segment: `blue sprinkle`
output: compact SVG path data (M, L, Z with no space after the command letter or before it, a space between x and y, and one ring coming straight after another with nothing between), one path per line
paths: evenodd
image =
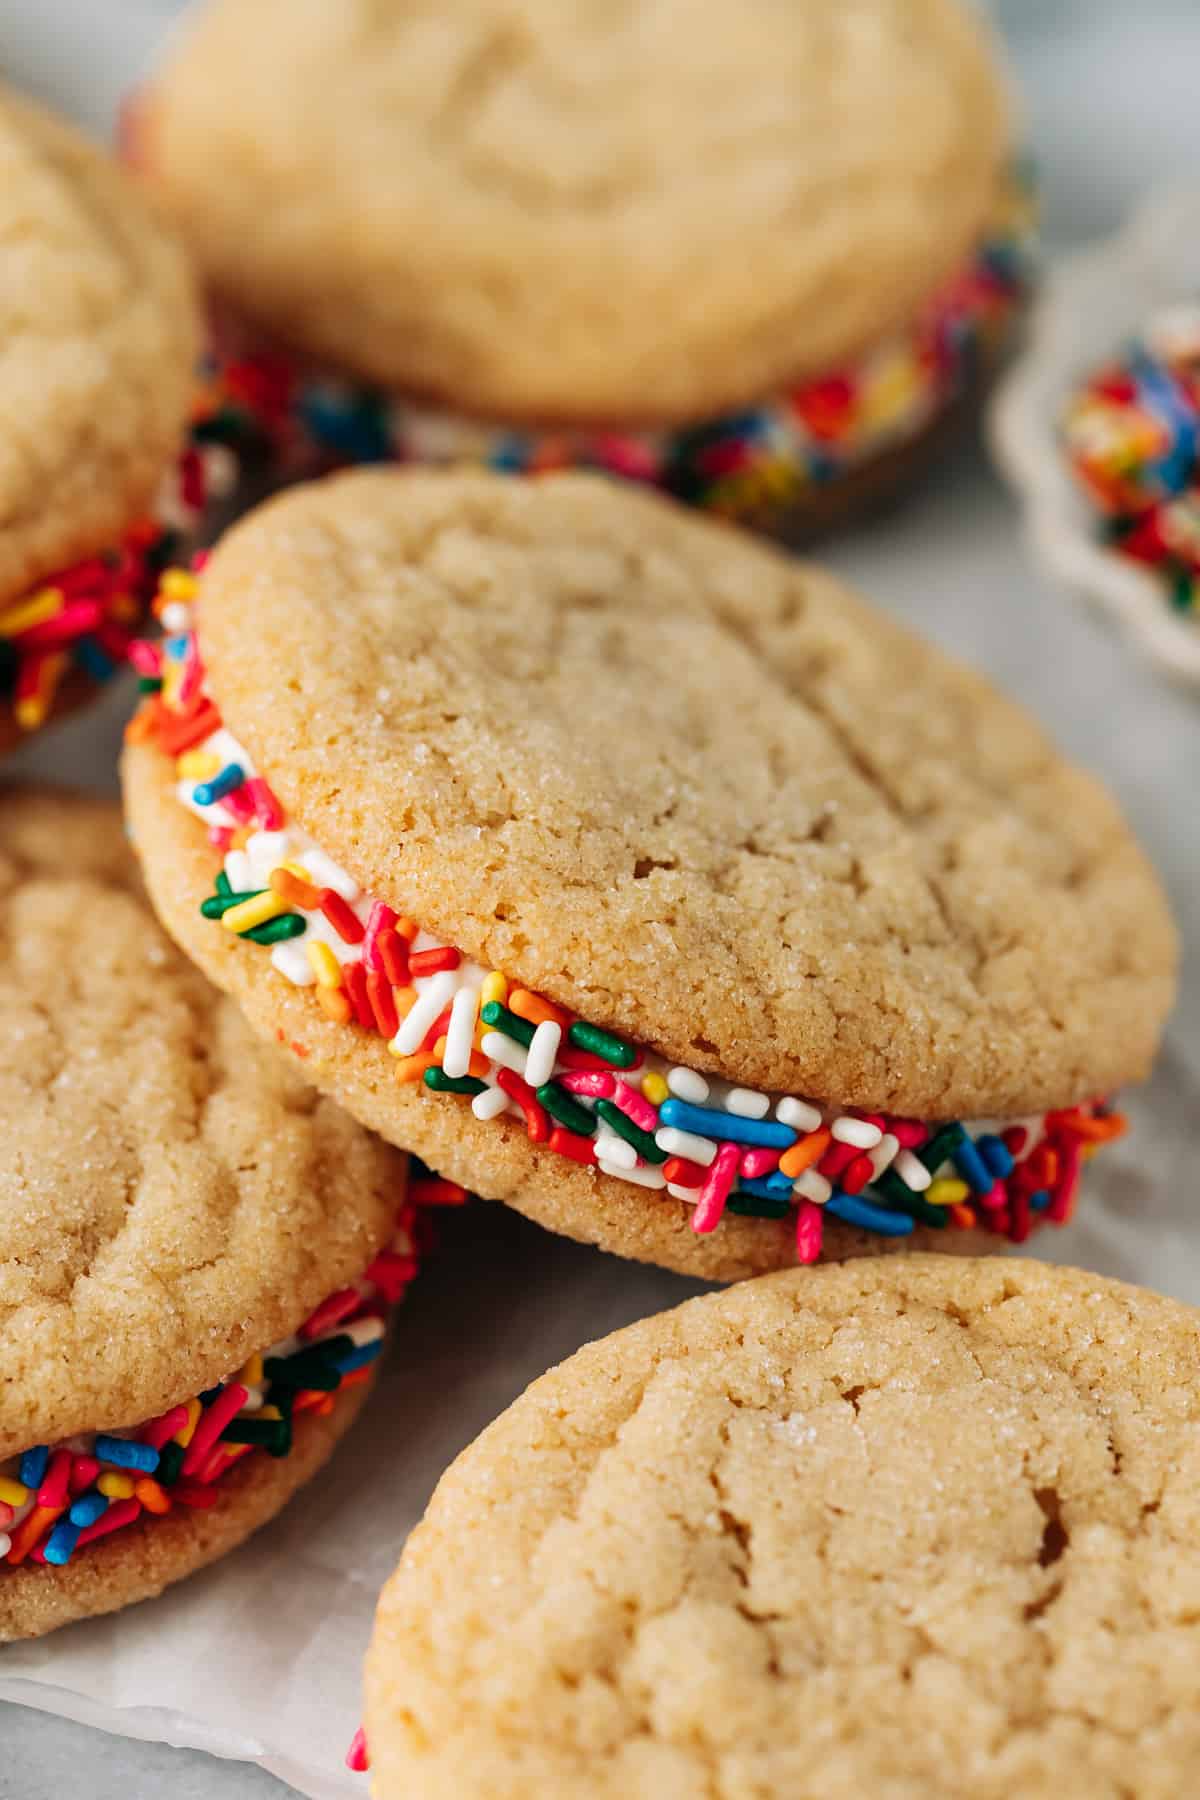
M974 1143L967 1136L954 1153L952 1159L961 1176L977 1194L987 1195L995 1184L995 1177L989 1170Z
M743 1191L764 1199L790 1199L793 1192L793 1180L775 1171L763 1178L740 1178L738 1185L739 1191Z
M889 1236L902 1236L910 1234L915 1226L911 1215L878 1207L858 1197L835 1191L823 1210L848 1224Z
M346 1353L341 1357L335 1360L333 1366L341 1374L347 1374L375 1360L382 1352L384 1341L381 1337Z
M44 1550L45 1560L49 1563L61 1566L68 1563L75 1549L81 1528L66 1518L58 1521L47 1539Z
M987 1168L996 1179L1006 1180L1013 1170L1014 1166L1013 1156L1000 1137L992 1134L985 1134L976 1141L976 1147Z
M209 1406L223 1394L225 1384L220 1383L200 1393L198 1397L203 1407Z
M95 1439L94 1454L99 1461L121 1468L135 1469L152 1475L157 1469L160 1453L148 1444L102 1434Z
M1040 1190L1031 1195L1030 1206L1034 1212L1040 1213L1046 1210L1050 1203L1051 1196L1049 1190Z
M172 660L180 661L185 659L189 651L190 639L188 634L180 634L165 639L165 654Z
M108 1500L102 1493L92 1491L82 1495L74 1501L70 1508L68 1516L71 1522L81 1529L91 1525L107 1510Z
M39 1488L43 1482L49 1458L49 1445L38 1445L24 1452L21 1457L19 1467L19 1479L26 1486L33 1489Z
M202 807L211 805L242 785L245 779L245 773L241 766L235 763L227 765L216 775L209 780L196 785L192 796L194 803Z
M798 1140L798 1132L778 1121L766 1119L756 1120L721 1110L694 1106L672 1096L661 1104L659 1115L661 1125L688 1131L719 1140L748 1144L759 1147L784 1150Z
M73 647L73 655L76 662L94 681L101 683L110 679L114 672L116 665L94 638L82 636Z

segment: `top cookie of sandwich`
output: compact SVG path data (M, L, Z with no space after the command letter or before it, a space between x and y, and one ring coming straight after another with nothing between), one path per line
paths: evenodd
M183 255L122 172L97 148L44 110L0 87L0 248L5 274L0 286L0 602L78 559L108 548L141 516L180 443L186 425L198 338L193 296Z
M990 44L977 18L955 0L754 0L701 17L687 0L455 0L432 11L403 0L214 0L157 79L146 109L145 163L217 288L299 346L373 379L505 418L668 422L737 406L837 364L910 315L970 248L985 223L1007 147L1007 108Z
M197 627L213 701L293 820L371 894L490 968L680 1063L759 1088L926 1118L1010 1116L1073 1104L1145 1074L1173 988L1174 934L1157 881L1106 793L1058 756L1035 724L979 678L870 608L826 574L656 498L583 475L524 482L489 475L359 472L291 492L242 522L217 550L202 578Z
M5 1350L0 1396L0 1459L35 1442L130 1425L224 1379L252 1352L293 1332L319 1301L360 1274L390 1234L404 1190L405 1160L314 1093L162 936L144 900L114 806L47 790L5 790L0 797L0 1328Z

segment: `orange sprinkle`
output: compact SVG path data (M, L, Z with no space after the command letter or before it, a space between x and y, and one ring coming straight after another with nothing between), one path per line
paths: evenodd
M302 880L281 865L272 871L269 880L270 889L292 907L313 911L319 907L320 891L312 883Z
M352 1016L352 1008L348 997L342 988L332 988L318 985L315 990L317 1001L323 1012L336 1023L347 1024Z
M124 733L125 741L131 744L146 742L156 734L159 722L159 714L162 709L156 698L141 706L127 722Z
M147 1476L139 1479L134 1483L133 1495L147 1511L153 1514L163 1515L171 1511L172 1503L166 1492L157 1481Z
M491 1066L488 1058L476 1050L472 1050L468 1067L468 1074L477 1079L485 1079ZM439 1066L443 1065L447 1039L443 1034L436 1041L432 1053L434 1062Z
M793 1179L816 1163L823 1156L831 1141L831 1132L828 1128L822 1127L803 1138L786 1150L780 1159L779 1168L784 1175Z
M35 1506L13 1533L7 1560L10 1564L20 1564L35 1546L42 1535L68 1509L66 1504L54 1507Z
M426 1069L435 1065L435 1057L427 1052L420 1051L397 1060L395 1076L398 1083L405 1084L420 1081Z
M417 993L413 986L393 987L393 998L396 1008L398 1018L403 1019L411 1009L417 999Z
M420 929L419 924L412 918L405 916L400 916L393 923L392 928L398 935L410 943L415 939Z
M547 1022L559 1024L565 1031L569 1024L571 1015L536 993L522 988L511 990L507 1003L509 1010L535 1026Z
M977 1222L975 1211L969 1205L962 1203L955 1203L948 1210L953 1224L957 1227L965 1229L973 1229Z

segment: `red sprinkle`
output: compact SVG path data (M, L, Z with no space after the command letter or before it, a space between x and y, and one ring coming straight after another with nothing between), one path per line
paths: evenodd
M834 1140L829 1146L819 1161L817 1166L820 1173L832 1181L837 1181L856 1159L859 1155L858 1149L854 1146Z
M77 1548L95 1539L117 1530L134 1521L142 1511L141 1502L131 1497L110 1502L105 1512L89 1526L80 1531L76 1544ZM178 1483L170 1490L173 1497L178 1494L181 1486L191 1486L187 1483Z
M859 1193L870 1179L873 1172L871 1160L865 1153L859 1152L841 1173L839 1184L842 1190L851 1195Z
M261 829L271 831L279 830L284 822L283 810L268 783L262 777L254 776L245 785Z
M361 1725L355 1732L345 1758L346 1767L352 1772L363 1773L369 1769L369 1758L364 1731Z
M740 1163L741 1151L737 1143L726 1143L721 1145L712 1164L706 1172L705 1180L692 1213L691 1229L698 1234L710 1233L720 1222Z
M399 1023L392 986L385 972L371 968L366 975L366 990L377 1028L383 1036L390 1039L395 1033Z
M373 1032L376 1027L375 1015L367 993L366 973L361 962L348 962L342 966L343 985L351 1004L357 1023L365 1029Z
M448 1030L452 1011L448 1008L432 1023L422 1042L422 1049L430 1052L434 1050L439 1039L445 1036Z
M348 1287L330 1296L318 1306L300 1328L299 1335L303 1338L314 1338L347 1318L361 1306L361 1297L357 1288Z
M514 1071L502 1067L496 1075L497 1083L507 1095L518 1103L524 1115L529 1140L536 1143L547 1142L550 1136L550 1122L548 1114L538 1101L533 1089Z
M72 1454L69 1450L61 1449L54 1452L36 1497L36 1505L45 1508L61 1508L66 1504L72 1460Z
M671 1156L662 1166L666 1182L691 1188L702 1186L708 1172L703 1166L682 1157Z
M322 913L344 942L351 944L361 943L365 934L363 924L345 900L331 888L325 888L320 891L318 904Z
M456 1206L464 1204L467 1198L467 1190L460 1185L435 1176L418 1178L410 1184L409 1195L416 1206Z
M391 984L395 987L404 987L410 985L409 943L388 925L380 930L374 941L373 948L381 965Z
M823 1219L822 1208L809 1201L801 1201L797 1208L796 1229L796 1253L798 1262L807 1265L815 1263L820 1255L823 1238Z
M169 1490L170 1497L194 1508L207 1509L216 1503L219 1497L218 1490L213 1486L185 1480L179 1480Z
M398 916L393 909L381 902L374 902L368 915L363 942L363 959L368 971L376 970L382 967L378 941L381 933L391 930Z
M430 975L441 971L459 968L461 961L461 952L451 947L443 947L437 949L411 953L409 957L409 972L412 979Z
M549 1148L581 1164L587 1165L594 1164L596 1157L594 1140L574 1133L563 1127L557 1125L550 1133L548 1143Z

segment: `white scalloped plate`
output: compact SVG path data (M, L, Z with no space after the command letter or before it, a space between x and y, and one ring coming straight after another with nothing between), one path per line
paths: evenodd
M1154 313L1200 296L1200 191L1177 190L1155 196L1142 206L1115 237L1059 260L1047 274L1030 323L1027 349L997 392L989 411L988 435L999 464L1022 499L1027 535L1040 562L1058 582L1106 610L1158 666L1174 677L1200 685L1200 626L1171 611L1162 582L1130 559L1103 545L1095 536L1096 516L1075 482L1061 448L1060 425L1067 399L1092 371L1136 335Z

